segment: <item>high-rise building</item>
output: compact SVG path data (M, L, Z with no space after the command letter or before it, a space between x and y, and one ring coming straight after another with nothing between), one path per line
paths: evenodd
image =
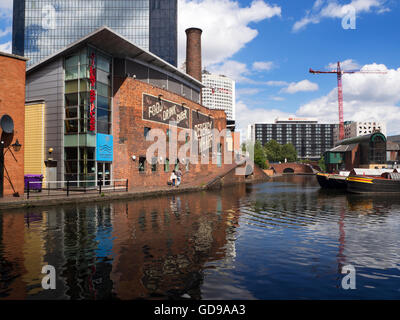
M223 75L212 74L206 71L203 71L202 78L203 85L205 86L202 91L202 101L203 105L211 109L224 110L227 116L228 126L229 128L229 125L234 127L235 115L235 81Z
M371 134L377 131L379 131L386 136L386 125L384 122L372 121L364 122L346 121L344 124L344 132L345 134L344 139L352 138L360 136L365 135ZM339 132L338 128L334 130L334 146L339 142Z
M259 140L263 146L270 140L274 140L281 144L291 143L295 148L299 158L308 159L319 159L325 152L333 147L333 131L337 124L324 124L318 123L318 120L314 118L277 118L274 123L258 123L249 125L248 132L248 140L254 142Z
M51 55L77 40L89 34L102 26L107 26L130 41L146 50L150 51L171 64L177 66L177 0L87 0L83 1L71 0L14 0L13 27L13 53L29 58L28 66L32 65Z

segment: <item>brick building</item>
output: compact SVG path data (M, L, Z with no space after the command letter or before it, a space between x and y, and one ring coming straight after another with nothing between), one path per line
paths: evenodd
M49 148L53 150L51 155L57 171L53 179L60 181L74 181L73 185L89 187L101 183L106 186L110 184L110 180L129 179L129 187L165 185L174 167L179 166L184 175L184 181L196 180L199 174L211 176L230 168L223 164L223 155L226 143L225 138L214 148L206 148L207 155L216 157L216 164L196 164L183 157L174 162L174 156L169 154L169 142L164 157L157 154L151 159L146 159L146 151L154 142L145 140L151 129L162 129L168 142L176 130L178 136L183 130L185 138L178 143L178 150L185 144L195 143L191 134L192 130L205 136L199 143L200 149L211 133L205 129L226 129L226 113L221 110L211 110L201 105L201 62L187 59L192 75L185 73L151 53L137 46L108 28L103 27L70 45L39 63L27 68L26 106L44 107L43 118L36 123L44 128L44 140L39 150L47 159ZM195 28L195 32L188 31L188 51L193 59L201 58L200 30ZM170 121L174 121L176 125L170 126ZM45 171L44 176L50 175Z
M4 143L4 195L10 195L15 193L24 194L24 188L24 118L25 88L25 79L26 59L22 57L0 52L0 119L7 115L12 118L13 126L13 131L10 133L5 132L4 128L0 128L1 139ZM11 146L16 144L17 141L22 147L18 152Z

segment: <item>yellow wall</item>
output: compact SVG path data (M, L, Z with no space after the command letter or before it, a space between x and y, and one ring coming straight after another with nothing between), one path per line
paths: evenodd
M44 113L45 107L44 103L39 103L41 104L27 105L25 107L25 138L24 169L24 174L40 174L45 175L44 152Z

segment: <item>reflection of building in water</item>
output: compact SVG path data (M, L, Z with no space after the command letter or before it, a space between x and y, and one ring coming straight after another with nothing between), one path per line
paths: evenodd
M232 203L220 203L221 214L216 214L215 210L218 206L218 196L207 193L200 196L199 194L159 199L155 201L150 199L128 204L128 216L120 213L126 209L123 204L115 204L114 235L115 239L113 249L115 257L111 278L114 283L114 291L118 298L124 299L165 297L169 296L178 297L186 293L196 300L201 298L200 286L203 281L203 270L207 262L220 260L225 258L227 251L234 252L234 246L227 244L227 233L229 225L227 209L231 208Z
M104 299L117 298L122 299L179 297L185 293L189 294L193 299L201 299L201 287L204 277L204 269L208 267L209 263L217 261L227 265L235 256L235 229L238 224L238 210L231 210L237 206L233 199L239 199L245 194L245 185L230 190L222 190L214 193L188 194L168 198L146 199L130 202L116 202L112 204L56 207L44 211L32 209L27 213L0 214L0 247L1 269L0 298L17 299ZM42 267L47 264L55 267L57 275L56 290L41 290ZM223 196L224 192L229 192L229 197Z

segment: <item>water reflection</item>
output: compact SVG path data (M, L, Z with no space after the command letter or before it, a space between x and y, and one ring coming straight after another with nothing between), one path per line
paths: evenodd
M178 299L183 297L195 299L275 299L398 298L400 286L400 224L399 219L400 199L393 197L378 197L350 195L342 192L332 193L320 189L314 177L286 176L264 184L241 186L215 191L139 200L52 208L19 210L0 213L0 299ZM48 264L55 265L57 272L57 290L47 291L41 289L41 267ZM350 263L357 269L357 290L347 291L341 289L341 268Z
M203 271L207 263L223 260L234 252L234 233L238 223L238 210L231 210L235 205L235 199L240 199L246 192L244 186L229 191L229 199L225 194L227 190L216 194L211 193L191 194L128 202L64 207L41 210L15 211L0 214L0 229L1 285L0 290L1 298L12 299L99 299L178 298L185 294L194 299L201 299L200 285L203 281ZM56 291L45 291L41 289L41 267L47 264L55 266L57 271Z

